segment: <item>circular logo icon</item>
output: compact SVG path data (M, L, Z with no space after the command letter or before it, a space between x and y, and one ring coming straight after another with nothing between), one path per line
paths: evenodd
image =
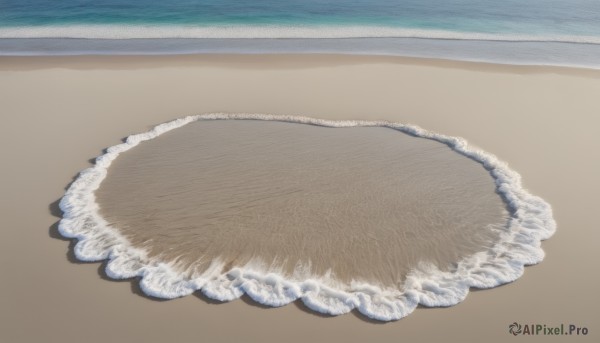
M516 322L515 322L509 325L509 333L510 333L515 336L521 333L522 330L522 326Z

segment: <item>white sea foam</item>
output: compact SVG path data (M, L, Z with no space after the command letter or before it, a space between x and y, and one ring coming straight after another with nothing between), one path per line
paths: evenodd
M85 261L97 261L108 259L106 274L115 279L139 277L141 289L148 295L168 299L185 296L199 290L212 299L230 301L246 294L259 303L271 306L283 306L300 298L309 308L319 312L334 315L347 313L355 309L373 319L384 321L397 320L409 314L420 304L427 306L452 306L464 300L471 287L489 288L513 281L523 274L524 266L538 263L545 257L540 242L553 234L556 226L550 205L522 188L520 176L493 155L471 147L463 139L430 132L416 126L380 121L333 121L294 116L281 116L261 114L230 114L216 113L185 117L159 125L148 132L129 136L124 143L108 148L105 154L97 158L94 166L81 172L59 203L64 214L58 228L63 236L79 240L74 249L77 259ZM402 289L389 289L354 281L349 284L342 284L330 275L310 275L310 266L300 266L293 276L285 276L255 261L222 274L223 262L216 260L200 275L179 273L176 265L150 258L143 250L132 246L125 237L107 223L99 214L94 192L106 176L110 164L119 154L166 132L197 120L242 119L269 120L309 124L330 127L383 126L446 144L456 151L482 163L494 178L499 191L511 210L511 217L498 242L487 250L463 259L451 271L442 271L432 265L423 264L409 274Z
M302 26L250 25L210 26L185 26L168 25L161 26L127 25L57 25L55 26L32 26L4 27L0 28L0 38L72 38L95 39L132 39L136 38L147 39L174 38L310 38L418 38L464 40L502 41L515 42L552 42L575 43L600 44L600 37L579 35L540 35L509 33L488 33L404 28L387 26L332 26L328 25Z

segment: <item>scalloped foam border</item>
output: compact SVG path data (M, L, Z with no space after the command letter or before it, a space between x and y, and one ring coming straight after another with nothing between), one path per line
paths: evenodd
M471 288L490 288L516 280L523 274L524 266L541 262L544 256L540 241L552 236L556 229L550 205L540 198L532 195L522 188L520 176L495 156L469 146L464 139L437 134L415 126L383 121L331 121L298 116L212 113L185 117L161 124L147 132L129 136L123 143L108 148L105 154L98 157L94 165L82 171L66 192L59 205L64 213L58 229L64 237L78 239L73 252L81 261L95 261L108 260L105 274L114 279L140 277L140 287L147 295L168 299L185 296L199 290L210 298L222 301L230 301L246 294L259 303L271 306L283 306L300 298L309 308L322 313L336 315L347 313L354 309L371 318L383 321L397 320L411 313L420 304L427 306L452 306L464 300ZM510 210L510 216L506 229L501 233L499 242L487 250L465 258L451 271L444 272L431 265L422 267L409 274L402 289L385 289L369 284L354 282L348 285L341 285L328 276L316 276L301 280L283 276L256 265L246 265L222 274L220 261L215 260L205 273L188 278L176 272L177 266L149 258L143 249L135 248L100 216L94 193L106 176L110 164L121 153L171 130L199 120L222 120L245 119L292 122L329 127L382 126L420 137L435 140L447 145L454 150L479 162L489 171Z

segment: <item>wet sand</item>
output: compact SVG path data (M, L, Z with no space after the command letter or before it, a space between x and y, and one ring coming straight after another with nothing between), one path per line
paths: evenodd
M234 268L264 268L266 273L275 272L300 281L331 274L331 278L348 288L352 281L400 290L408 272L422 264L432 264L442 270L448 270L465 258L481 251L485 251L499 240L498 233L506 228L508 220L506 205L496 190L495 180L481 164L436 141L412 136L390 128L380 127L333 128L302 124L253 120L206 120L192 123L146 142L120 155L110 166L107 177L95 193L102 217L118 232L126 236L134 247L145 249L150 257L177 264L177 270L189 277L205 274L216 260L221 262L223 274Z
M596 157L600 142L596 130L600 108L600 73L560 68L518 67L382 57L323 56L194 56L190 57L138 57L0 58L0 107L4 122L1 138L3 152L1 209L4 222L0 253L3 276L0 318L0 340L10 342L49 341L140 341L288 341L430 341L483 341L502 342L513 338L507 333L509 323L575 324L591 329L587 337L567 337L581 341L595 341L600 309L595 291L600 285L594 264L598 259L595 205L599 187L600 162ZM218 111L293 114L332 119L381 119L414 123L432 131L468 138L470 142L498 155L522 175L526 187L552 204L559 227L554 237L543 244L548 256L540 265L527 268L523 277L512 284L470 294L462 304L446 309L420 309L401 321L378 325L353 314L326 319L304 311L300 305L268 310L241 300L220 305L194 296L166 302L141 297L135 283L102 280L99 263L69 263L68 242L57 238L56 225L60 215L56 203L73 176L89 165L88 160L131 133L144 131L153 125L188 114ZM547 341L549 337L531 336L527 341Z

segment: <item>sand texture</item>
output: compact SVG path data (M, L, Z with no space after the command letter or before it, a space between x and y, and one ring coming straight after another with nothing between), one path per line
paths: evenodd
M515 322L555 325L572 323L590 328L590 333L578 341L595 341L600 311L595 291L600 285L595 266L598 257L595 207L600 190L597 128L600 109L600 73L589 70L537 67L519 67L384 57L328 56L251 56L0 58L0 110L2 114L2 211L4 239L0 240L0 254L3 278L0 284L0 342L45 342L106 341L308 341L476 341L504 342L514 338L508 334L508 324ZM300 303L267 310L244 298L220 305L200 296L158 302L139 295L138 283L107 281L100 264L75 262L67 240L59 238L56 224L61 216L57 203L74 176L105 148L119 143L123 137L177 117L208 112L241 112L303 115L317 118L383 120L415 124L433 131L466 138L473 144L497 155L522 175L525 187L551 204L559 227L555 236L542 244L547 256L540 265L526 268L525 275L513 284L470 294L465 302L450 308L420 309L400 321L378 325L355 313L325 318L307 311ZM527 341L547 341L549 337L531 336Z

